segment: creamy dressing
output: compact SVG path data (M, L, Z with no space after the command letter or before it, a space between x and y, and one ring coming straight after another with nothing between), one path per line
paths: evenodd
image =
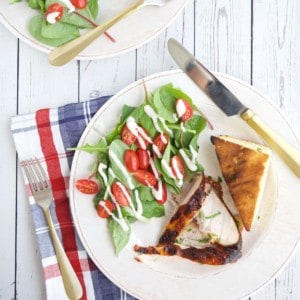
M120 206L117 202L114 196L111 191L110 187L107 187L108 192L111 198L111 199L115 205L117 210L118 217L116 217L113 213L109 212L109 213L116 222L121 226L123 231L125 231L125 232L129 230L129 227L123 217ZM100 202L101 204L101 201Z
M145 105L144 110L147 115L152 119L153 124L155 128L158 132L163 133L163 132L160 127L158 123L158 119L161 122L165 130L172 136L173 134L172 130L169 128L167 126L164 119L158 115L157 114L150 105Z
M152 145L152 149L156 156L160 159L162 158L162 154L159 150L157 146L154 144Z
M151 139L139 125L138 125L133 117L128 117L127 121L126 122L127 127L132 134L136 137L142 149L146 149L146 141L150 143L152 143L152 141Z
M185 163L189 170L194 171L198 170L197 169L196 161L197 159L197 153L191 145L189 147L191 151L192 156L191 160L182 148L181 150L180 148L179 152Z
M181 117L185 114L186 110L186 107L183 100L182 99L178 99L176 102L176 111L178 116Z
M151 192L154 197L154 198L159 200L163 198L163 185L161 180L159 179L158 181L157 188L153 187L154 186L149 186L151 190Z
M60 0L60 2L61 2L68 8L69 12L70 13L75 11L75 7L74 6L71 2L70 0Z
M48 14L47 14L46 18L47 22L51 24L55 24L57 22L56 18L61 14L58 12L52 12Z
M137 190L134 190L134 194L136 201L137 206L136 209L132 201L131 196L128 192L124 185L119 182L117 182L117 184L120 188L122 191L132 210L135 217L140 220L144 220L145 218L142 216L143 210L142 204Z
M176 178L180 180L183 180L183 174L180 170L178 165L177 160L174 160L173 164L172 165L175 175Z
M169 177L175 180L175 182L178 187L182 187L183 185L183 179L178 179L175 177L171 168L167 162L166 160L162 159L161 162L162 166L167 174L168 174Z
M134 190L134 184L132 182L131 177L130 177L128 172L123 164L118 158L117 156L113 151L109 150L109 155L112 160L117 164L117 166L123 175L126 179L128 187L132 190L133 188Z
M100 163L98 167L98 171L101 177L102 178L105 185L106 186L107 186L108 180L107 176L104 170L106 170L107 166L106 164L102 163Z

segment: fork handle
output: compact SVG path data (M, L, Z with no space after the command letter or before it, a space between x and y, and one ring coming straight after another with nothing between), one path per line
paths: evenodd
M60 269L63 281L64 286L66 293L70 299L80 299L83 293L81 284L66 254L58 237L55 229L53 223L49 208L45 208L44 211L45 217L47 221L49 228L55 251Z
M97 38L107 30L119 21L124 17L136 10L144 5L145 0L138 0L132 5L126 8L114 17L106 22L96 27L85 34L61 46L56 48L50 53L49 60L50 64L56 66L60 66L65 64L72 59L83 50Z

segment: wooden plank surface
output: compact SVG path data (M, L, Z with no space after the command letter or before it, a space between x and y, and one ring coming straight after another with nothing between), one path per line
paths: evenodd
M189 1L186 8L170 26L157 37L136 50L106 60L73 62L61 68L49 66L47 56L28 46L14 36L0 23L0 91L0 134L1 138L0 191L1 248L0 257L0 299L45 299L45 293L43 276L28 203L25 196L23 182L16 164L16 156L11 136L9 132L10 117L15 114L32 112L39 108L52 107L115 93L135 80L158 72L177 68L166 48L167 39L173 37L180 41L211 69L229 74L252 84L267 96L278 106L289 120L297 134L300 135L300 56L300 2L296 0L247 0L243 1L233 0L209 0L197 1ZM267 285L250 298L254 300L267 299L300 299L300 251L298 250L289 264Z

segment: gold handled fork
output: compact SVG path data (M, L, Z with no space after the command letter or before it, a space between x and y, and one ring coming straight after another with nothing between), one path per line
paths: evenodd
M111 19L100 25L91 30L85 34L63 45L56 48L50 53L49 60L50 64L56 66L60 66L66 64L83 50L97 38L107 30L126 16L139 9L146 6L153 6L162 7L171 0L138 0L130 6L126 8L118 14Z
M76 274L64 250L55 230L51 216L49 207L53 199L53 197L50 183L46 174L39 161L35 157L35 159L26 160L21 162L26 177L28 181L33 195L36 202L42 209L49 227L50 233L57 258L63 281L64 286L66 293L70 299L80 299L82 296L82 287Z

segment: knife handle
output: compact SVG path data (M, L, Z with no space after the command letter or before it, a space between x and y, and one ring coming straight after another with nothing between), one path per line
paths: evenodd
M300 152L298 151L290 145L283 139L272 131L269 127L265 125L255 113L252 110L248 109L241 114L242 119L247 122L249 126L255 130L269 145L272 149L276 151L279 155L296 175L300 178Z

